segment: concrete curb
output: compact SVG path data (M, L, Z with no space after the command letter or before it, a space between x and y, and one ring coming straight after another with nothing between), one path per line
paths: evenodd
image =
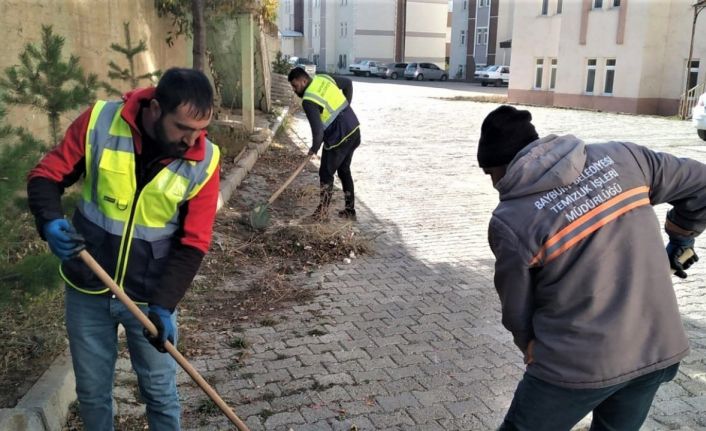
M260 141L251 141L248 145L246 152L241 156L236 165L226 176L221 183L221 189L219 194L218 207L218 211L228 201L237 187L252 168L259 157L270 145L274 136L278 131L289 112L289 108L285 107L281 113L270 127L270 134Z
M0 409L0 431L61 431L65 423L69 407L76 400L75 387L75 379L68 347L52 364L26 394L21 398L16 407ZM285 107L265 134L255 134L248 145L247 149L234 167L221 181L221 187L218 203L218 211L230 199L234 191L252 168L259 157L270 145L274 136L282 125L289 112L289 108Z

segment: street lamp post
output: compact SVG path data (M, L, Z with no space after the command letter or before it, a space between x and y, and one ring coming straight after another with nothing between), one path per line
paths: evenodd
M706 6L706 0L697 0L695 4L692 5L694 9L694 16L692 24L692 30L691 34L689 54L686 66L685 83L685 90L680 115L684 120L688 115L687 109L688 103L688 93L690 89L689 86L690 85L689 78L693 53L693 48L696 24L699 14Z

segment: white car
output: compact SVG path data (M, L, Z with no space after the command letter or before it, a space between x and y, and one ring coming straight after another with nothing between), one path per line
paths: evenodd
M496 65L492 65L481 71L479 79L482 86L486 86L490 83L494 84L494 86L498 87L504 84L508 84L510 76L510 70L509 66Z
M376 61L368 60L363 60L358 63L350 64L349 67L349 71L353 73L356 77L362 75L367 77L371 76L374 72L373 71L377 72L377 68L378 64Z
M701 139L706 141L706 92L699 97L697 104L693 107L692 112L692 123L697 130L698 135Z

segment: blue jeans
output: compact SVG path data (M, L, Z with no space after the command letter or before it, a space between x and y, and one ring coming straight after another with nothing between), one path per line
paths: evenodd
M590 412L594 412L590 431L637 431L645 420L657 390L662 383L672 380L676 375L679 363L617 385L598 389L570 389L556 386L531 376L526 373L517 388L511 406L499 431L543 431L556 431L569 430Z
M180 406L176 383L176 361L167 353L160 353L144 338L142 325L119 300L109 296L85 294L67 286L65 298L66 325L76 382L76 390L81 414L85 429L98 431L113 430L113 400L112 393L118 344L117 333L118 324L124 325L132 366L137 375L140 393L145 403L149 426L152 431L172 431L180 429ZM147 306L141 306L142 312L147 312ZM176 312L172 317L176 328Z

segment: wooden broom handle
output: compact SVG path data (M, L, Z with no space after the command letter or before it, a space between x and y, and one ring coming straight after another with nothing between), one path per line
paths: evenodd
M273 203L277 198L296 177L304 168L315 155L311 154L303 161L301 165L299 165L286 181L280 187L268 200L268 205Z
M238 418L234 412L223 400L218 394L203 378L198 372L176 348L171 342L165 341L165 349L221 410L240 431L249 431L247 425ZM86 250L82 250L78 255L84 262L128 309L152 335L157 335L158 332L156 327L140 309L123 291Z

